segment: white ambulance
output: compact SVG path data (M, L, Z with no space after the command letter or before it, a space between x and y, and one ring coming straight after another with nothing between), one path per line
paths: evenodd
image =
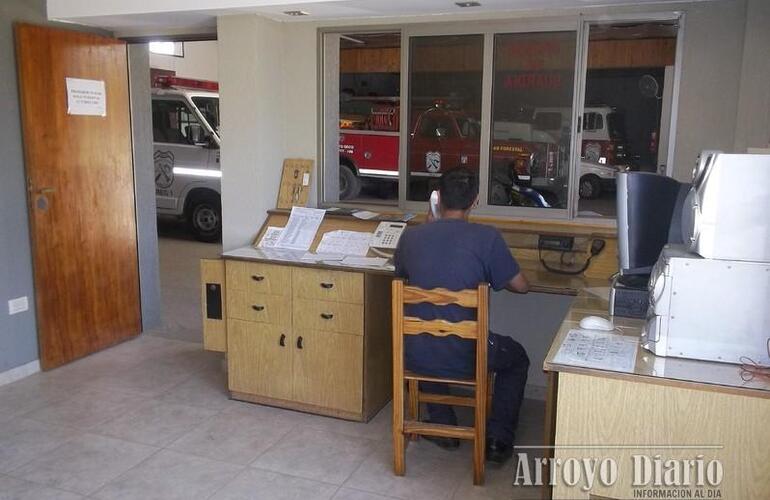
M152 93L152 110L157 211L159 215L175 216L186 219L195 237L202 241L217 241L221 236L222 219L221 215L219 109L218 83L214 82L167 76L158 76L153 80Z

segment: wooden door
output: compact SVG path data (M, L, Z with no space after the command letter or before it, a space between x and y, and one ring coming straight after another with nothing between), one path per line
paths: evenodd
M363 336L355 335L309 330L295 331L294 377L294 400L326 408L356 413L362 412L363 348Z
M136 224L128 87L127 50L124 42L97 35L18 23L15 28L32 243L40 356L42 369L53 368L136 335L140 332L140 316ZM67 77L104 81L106 90L106 116L69 115L65 81Z
M228 367L228 386L231 391L285 400L292 400L292 370L293 340L289 327L243 321L233 319L228 321L227 355Z

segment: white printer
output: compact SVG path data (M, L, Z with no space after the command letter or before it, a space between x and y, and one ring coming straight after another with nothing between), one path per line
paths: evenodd
M770 366L770 215L770 155L742 154L726 154L716 151L704 151L699 158L693 174L693 184L682 209L682 229L684 245L670 245L665 247L653 269L650 279L647 321L642 334L642 345L657 355L735 363L746 357L761 365Z
M665 247L651 274L648 318L642 333L641 345L656 355L724 362L739 363L741 357L748 357L760 364L769 365L768 344L770 340L770 263L707 259L688 251L684 245Z
M683 241L688 244L691 251L705 258L770 262L770 155L750 154L727 154L717 151L702 151L693 173L693 183L682 210L682 225Z

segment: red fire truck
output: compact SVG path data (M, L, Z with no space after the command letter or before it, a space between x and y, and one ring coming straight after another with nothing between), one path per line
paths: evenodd
M367 102L358 107L358 113L341 113L339 143L340 173L340 199L351 199L359 195L363 178L396 181L399 173L399 108L398 97ZM438 178L444 171L464 165L478 171L480 146L480 123L463 111L451 108L441 101L436 101L433 106L414 116L410 127L408 155L410 194L412 198L427 198L432 179ZM490 159L493 171L506 170L514 183L524 187L531 186L533 175L544 175L558 168L559 154L554 154L555 144L493 139ZM492 184L501 176L492 174ZM501 197L498 204L510 204ZM492 193L501 192L493 186Z

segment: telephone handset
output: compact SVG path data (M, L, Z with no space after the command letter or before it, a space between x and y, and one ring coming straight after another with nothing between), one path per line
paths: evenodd
M439 196L438 191L434 190L431 194L430 199L430 209L432 213L433 218L437 220L440 218L439 201Z
M406 227L406 223L402 222L392 222L386 221L380 222L373 235L369 247L389 249L396 249L401 235Z

